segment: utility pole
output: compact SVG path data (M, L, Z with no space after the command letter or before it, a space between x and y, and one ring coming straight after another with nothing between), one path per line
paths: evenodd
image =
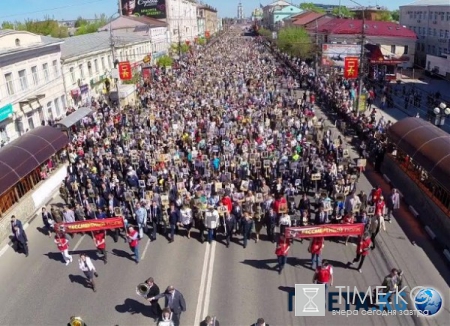
M315 22L316 28L316 34L315 39L316 43L315 58L315 77L319 76L318 75L319 67L319 50L318 33L318 22L316 18Z
M180 59L181 57L181 38L180 23L178 19L178 28L177 26L178 30L178 55Z
M363 70L364 72L363 65L364 56L365 32L365 13L364 8L363 6L362 13L363 17L362 22L361 43L359 63L358 85L358 92L356 104L356 115L359 116L360 112L359 113L359 109L363 87Z

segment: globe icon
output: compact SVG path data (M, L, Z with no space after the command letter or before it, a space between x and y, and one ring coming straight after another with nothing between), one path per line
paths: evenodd
M423 316L432 316L437 314L440 310L442 306L443 300L439 292L432 288L422 288L416 295L414 299L414 303L416 310L420 312Z

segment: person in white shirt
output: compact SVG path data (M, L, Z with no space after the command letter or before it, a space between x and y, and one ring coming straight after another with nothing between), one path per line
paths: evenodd
M291 220L290 216L286 214L282 214L279 221L280 227L280 234L284 234L286 227L290 227L291 225Z
M97 276L97 273L95 267L92 262L90 258L86 256L87 255L83 253L84 254L81 254L78 263L79 261L79 267L82 272L83 270L83 272L87 279L94 292L96 292L96 288L94 280L94 276Z
M213 238L214 236L215 238L215 232L219 222L219 214L217 210L215 210L213 206L209 206L208 210L205 214L205 224L208 230L208 242L211 243Z
M192 210L188 205L184 205L180 211L181 215L181 219L180 223L187 231L187 238L190 239L190 233L191 231L193 218L192 217Z

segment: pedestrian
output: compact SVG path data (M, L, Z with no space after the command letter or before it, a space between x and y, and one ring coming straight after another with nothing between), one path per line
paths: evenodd
M146 299L150 302L151 308L151 314L154 319L155 323L159 318L159 316L161 316L162 311L157 299L151 300L150 299L159 295L160 291L159 287L154 281L153 277L149 277L145 282L149 287L148 292L146 296Z
M67 239L65 234L60 232L56 232L55 238L54 241L56 244L62 255L65 262L66 266L71 262L73 261L73 257L70 255L68 251L69 247L69 240Z
M84 275L85 275L88 282L88 286L91 286L94 292L96 292L96 285L94 281L94 276L98 277L95 267L92 262L90 258L85 255L87 254L82 253L78 261L80 270L83 271Z
M12 215L11 218L10 224L11 228L11 232L13 236L13 242L16 247L17 251L18 250L19 244L17 243L15 234L16 232L15 228L16 226L22 231L23 231L23 227L22 222L15 217L15 215Z
M134 257L136 264L138 264L140 259L139 254L139 235L137 231L131 226L128 227L127 237L130 248L134 256Z
M366 232L363 237L361 239L357 247L357 251L356 252L357 254L354 260L349 264L352 265L357 262L359 262L357 269L361 274L362 272L362 267L365 259L368 254L369 254L372 242L371 241L370 235Z
M54 224L53 216L52 216L50 212L47 211L46 207L42 207L41 212L42 210L42 220L46 231L48 235L48 237L51 237L52 232Z
M258 318L256 323L255 323L250 326L269 326L269 324L267 324L263 318Z
M387 201L387 220L390 224L395 211L399 209L400 209L400 195L397 189L393 188L391 193Z
M99 253L100 253L103 258L104 264L108 263L107 262L106 240L106 231L104 230L94 231L94 238L95 244Z
M318 266L313 277L313 283L318 284L325 284L325 291L327 291L329 286L333 286L333 268L329 263L327 260L323 260L321 266Z
M322 237L315 237L310 239L309 251L311 254L311 267L313 270L317 267L321 265L322 261L321 260L321 254L324 247L324 238Z
M176 203L171 203L170 207L169 216L170 234L169 243L173 243L174 241L174 237L179 223L181 219L179 210L178 209L175 204Z
M393 268L387 276L385 276L381 285L383 288L383 292L386 293L391 293L395 292L398 287L399 275L399 271L395 268Z
M282 271L287 261L287 255L290 248L290 243L289 239L286 239L285 235L281 234L278 241L276 248L275 253L277 257L278 264L277 266L279 275Z
M277 217L272 207L270 207L265 217L265 221L267 229L267 234L270 242L275 243L275 230L277 222Z
M248 241L250 238L253 225L253 219L252 219L250 214L249 211L244 211L243 222L242 228L243 236L243 248L245 249L247 246Z
M74 211L69 208L68 206L64 206L64 209L62 214L63 216L63 222L66 223L72 223L76 221L75 216L75 215ZM72 233L70 233L70 235L72 239L74 238L74 234Z
M384 218L378 214L377 214L373 216L372 215L370 222L370 230L371 238L372 250L376 248L375 241L376 237L380 231L381 227L382 224L385 231L385 229Z
M27 258L29 254L28 243L28 239L24 230L18 225L16 225L12 228L14 228L14 239L17 245L17 251L19 252L23 251L23 252Z
M146 233L147 229L147 211L139 202L136 204L135 211L135 217L138 228L139 239L143 239L143 234Z
M155 296L149 299L150 301L159 299L163 297L165 298L165 308L169 308L172 313L172 320L175 326L180 326L180 320L182 312L186 311L186 303L184 297L181 292L175 289L174 286L170 285L167 288L165 292Z
M170 309L169 308L165 308L164 310L163 308L161 315L161 319L158 323L157 326L175 326L174 322L172 320L172 313Z
M214 206L210 205L207 210L205 214L205 224L207 228L207 239L210 244L215 237L216 235L216 230L219 224L219 215L218 211L214 209Z
M234 215L230 214L229 211L227 211L223 214L225 214L224 219L224 223L226 242L226 247L228 248L232 240L232 236L234 231L236 227L236 221Z
M206 316L204 320L200 323L200 326L220 326L219 322L216 317Z

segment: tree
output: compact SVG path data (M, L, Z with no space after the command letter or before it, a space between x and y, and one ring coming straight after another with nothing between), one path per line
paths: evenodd
M391 21L393 20L391 14L391 12L386 10L387 11L380 11L376 16L376 20L379 21Z
M75 32L75 35L82 35L86 34L95 33L102 27L106 25L108 22L107 17L106 19L105 15L101 15L98 19L96 15L96 17L95 21L91 22L89 22L81 18L80 22L84 24L79 26ZM77 21L80 19L78 17Z
M352 18L356 15L355 14L354 12L349 10L346 6L339 6L341 7L337 7L332 10L332 14L339 17L346 18Z
M318 13L325 13L325 10L316 6L314 3L302 3L299 5L300 9L301 9L305 11L312 11Z
M75 22L74 25L75 28L78 28L84 25L87 25L88 23L88 21L80 16L79 16Z
M314 48L314 44L311 42L310 37L307 32L304 28L292 27L288 27L280 30L278 34L276 42L279 48L283 51L290 55L299 57L303 59L308 58L312 55Z
M172 66L173 62L173 59L170 57L166 55L162 56L157 60L157 65L161 67L168 67Z
M15 29L15 24L11 22L5 21L3 21L1 27L1 29Z
M139 72L137 72L133 74L133 77L129 80L125 80L121 82L124 84L133 84L131 85L137 84L140 80L141 77Z
M272 36L272 32L269 30L261 27L258 31L258 34L262 36L267 38L271 38Z
M172 44L171 48L171 52L175 53L173 54L177 54L179 53L183 54L188 52L190 47L185 43L180 43L182 44L175 43L177 44Z
M391 12L391 17L393 21L399 22L399 10L397 9Z

